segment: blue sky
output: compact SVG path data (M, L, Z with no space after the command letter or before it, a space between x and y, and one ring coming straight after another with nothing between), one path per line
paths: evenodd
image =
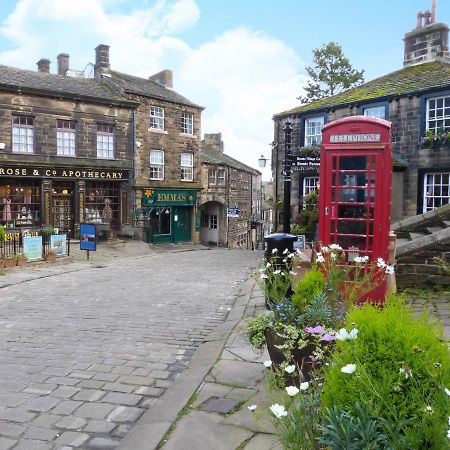
M94 60L94 48L101 43L110 45L111 65L113 69L145 77L167 68L174 69L174 89L194 102L206 107L202 117L202 133L221 132L225 145L225 153L257 168L257 159L262 152L268 157L273 136L272 114L298 106L297 97L302 94L302 87L306 81L305 65L311 64L311 50L331 40L338 41L356 69L364 69L366 81L402 67L404 33L415 28L417 11L431 9L431 0L359 0L285 0L281 3L270 0L1 0L0 5L0 64L35 70L37 61L44 56L52 61L51 72L56 71L56 54L63 52L69 53L71 69L81 69ZM437 18L439 22L450 23L450 0L438 0ZM270 178L270 170L264 170L264 179Z

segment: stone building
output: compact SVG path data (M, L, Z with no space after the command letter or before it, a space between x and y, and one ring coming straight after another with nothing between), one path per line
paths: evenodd
M205 245L212 245L225 246L231 248L255 249L258 241L262 239L262 206L261 173L231 157L224 154L224 145L221 139L221 132L211 134L205 134L204 139L201 143L201 159L202 163L201 176L202 182L205 187L200 196L201 212L201 242Z
M450 68L448 50L448 27L444 23L435 23L435 14L425 14L419 13L417 27L405 36L404 68L333 96L312 102L275 115L274 124L275 145L272 154L272 169L275 181L275 201L283 197L283 177L281 173L284 160L284 137L283 126L288 119L293 124L292 147L294 153L308 159L307 163L294 167L292 186L292 217L300 213L303 195L316 188L319 178L319 168L318 148L321 142L321 128L325 123L347 116L362 115L386 119L392 122L393 166L393 180L391 218L392 222L430 210L450 202ZM278 215L275 219L278 227L283 218Z
M201 112L203 108L193 103L173 90L172 73L168 69L146 79L118 72L111 69L109 59L109 46L100 44L96 49L96 76L105 84L138 105L135 115L135 163L133 180L135 213L134 230L147 241L152 243L194 241L199 242L199 216L197 194L202 186L200 180L200 150Z
M0 223L12 233L20 233L20 229L36 227L48 224L76 235L81 222L93 222L110 235L118 233L124 225L132 222L131 186L133 159L133 115L137 104L91 78L72 77L66 76L69 66L69 56L61 53L58 57L58 74L50 74L50 60L42 59L37 63L38 71L23 70L0 65Z

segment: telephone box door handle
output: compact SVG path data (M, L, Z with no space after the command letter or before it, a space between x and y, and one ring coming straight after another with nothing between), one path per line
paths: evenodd
M325 207L325 214L326 216L329 215L329 207Z

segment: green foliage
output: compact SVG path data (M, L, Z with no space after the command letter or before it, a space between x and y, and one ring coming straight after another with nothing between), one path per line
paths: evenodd
M41 230L42 235L53 235L54 233L54 228L50 225L44 225Z
M0 226L0 242L3 242L5 240L5 236L6 234L3 226L1 224Z
M310 78L305 88L306 96L299 98L303 104L307 103L334 95L340 92L361 84L364 80L364 71L358 71L353 68L348 58L344 56L342 48L337 42L330 42L319 48L313 50L313 67L307 66L306 70Z
M351 415L356 403L363 405L380 424L391 448L432 448L439 449L448 448L448 439L446 435L448 427L447 418L450 407L450 398L444 391L444 386L450 386L450 363L448 347L441 342L442 330L431 324L425 314L419 319L413 319L410 309L404 306L402 299L391 295L383 309L367 303L361 307L348 310L347 328L356 326L359 331L357 339L337 343L337 350L334 355L332 363L326 370L322 397L323 411L332 410L334 406ZM341 368L348 364L356 364L356 370L353 374L342 373Z
M312 269L304 275L302 279L297 283L294 289L294 294L292 298L292 304L299 312L303 313L306 311L306 307L313 299L316 295L322 293L325 288L325 280L324 276L321 271L316 269Z
M256 348L260 349L266 344L265 331L270 325L273 317L273 313L268 312L268 313L259 315L254 317L246 317L245 319L247 326L247 335L250 343Z
M332 321L334 317L333 310L328 300L327 293L321 292L314 296L310 302L306 305L305 312L305 321L308 325L312 326L328 324Z

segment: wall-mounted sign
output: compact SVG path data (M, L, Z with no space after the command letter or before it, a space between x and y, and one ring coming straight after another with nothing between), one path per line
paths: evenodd
M96 168L64 167L54 167L28 166L17 166L0 164L0 177L14 176L15 177L51 177L77 179L94 179L117 180L127 180L129 177L129 170L101 169Z
M301 155L303 156L297 156L295 161L293 163L293 170L296 171L302 172L303 171L319 171L320 165L320 156L305 156Z
M360 134L346 134L330 135L330 143L343 143L364 142L380 142L381 138L381 133L362 133Z
M92 251L96 251L96 225L92 224L88 224L82 223L80 226L80 250Z
M158 189L150 188L144 190L142 200L142 206L166 206L170 205L185 206L191 206L195 205L197 192L193 190Z
M239 212L240 212L239 208L228 208L227 215L227 217L232 218L238 218L239 216Z
M300 250L304 250L306 247L305 235L297 235L297 240L293 242L293 248L296 249Z
M23 237L23 252L29 261L42 259L42 236L35 236L31 237Z
M57 257L58 256L63 256L67 255L67 241L65 233L60 235L51 235L50 238L50 246L55 249Z

